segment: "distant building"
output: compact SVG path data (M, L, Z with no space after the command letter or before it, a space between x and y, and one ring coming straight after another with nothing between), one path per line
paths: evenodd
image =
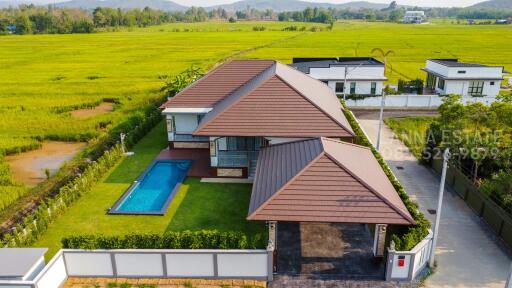
M424 11L406 11L403 21L403 23L412 24L418 24L422 23L426 21L426 16Z
M335 91L338 96L343 94L344 90L346 95L354 94L361 95L382 95L383 84L387 79L384 74L384 64L376 59L369 57L341 57L339 58L294 58L291 66L304 73L327 84L331 89Z
M506 19L498 19L500 20L496 20L495 24L508 24L508 20Z
M429 59L426 63L426 67L422 69L427 73L426 86L436 93L441 95L456 94L467 96L490 96L494 97L499 94L501 82L505 73L504 68L500 66L489 66L473 63L466 63L460 62L456 59Z

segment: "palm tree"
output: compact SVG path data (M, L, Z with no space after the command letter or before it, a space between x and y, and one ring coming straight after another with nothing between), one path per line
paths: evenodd
M383 49L379 48L375 48L370 52L373 54L378 53L383 58L384 62L384 75L386 75L387 63L387 57L390 56L394 56L395 54L396 53L392 50L390 50L384 51Z

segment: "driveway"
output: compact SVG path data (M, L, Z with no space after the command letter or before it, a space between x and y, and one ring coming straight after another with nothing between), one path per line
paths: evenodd
M435 274L428 278L425 287L504 287L508 274L512 258L509 252L496 236L488 227L448 186L445 192L436 254L437 270ZM384 126L381 142L383 156L412 199L418 202L421 210L432 223L436 215L429 214L427 209L436 209L438 192L439 178L430 168L420 165L404 144L396 138L389 127ZM371 139L372 143L376 143L376 139L378 124L378 112L366 113L355 113L363 128Z
M372 252L373 240L372 235L365 224L312 223L278 222L278 275L302 275L312 279L384 279L384 263L379 259L375 259Z

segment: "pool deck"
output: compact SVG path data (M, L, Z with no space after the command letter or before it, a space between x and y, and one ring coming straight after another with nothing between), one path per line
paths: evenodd
M192 165L189 170L187 176L196 177L214 177L210 168L210 160L209 149L168 149L168 148L161 151L157 158L159 160L192 160Z

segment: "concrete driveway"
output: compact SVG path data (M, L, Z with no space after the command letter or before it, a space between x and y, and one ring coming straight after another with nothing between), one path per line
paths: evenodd
M445 193L436 256L438 267L436 273L427 279L426 287L504 287L512 259L508 250L482 220L449 188ZM396 138L389 127L384 125L381 150L384 158L413 200L418 202L421 210L432 223L436 215L429 214L427 209L436 209L438 193L439 177L430 168L420 165L404 144ZM372 143L376 143L376 139L378 124L378 112L367 112L355 112L356 116L364 129L371 139Z

